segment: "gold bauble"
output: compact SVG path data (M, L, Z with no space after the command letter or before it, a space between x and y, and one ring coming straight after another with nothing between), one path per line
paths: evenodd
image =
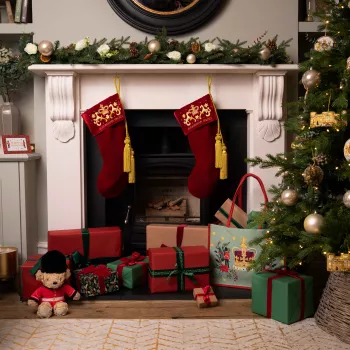
M194 54L190 54L186 57L186 61L190 64L194 64L196 61L196 56Z
M155 53L159 51L161 49L161 45L159 41L157 40L151 40L148 45L148 49L151 53Z
M315 213L307 216L304 221L304 228L307 233L312 234L320 234L321 227L322 227L324 219L322 215Z
M350 208L350 191L348 191L344 194L343 198L343 202L345 206L345 207Z
M52 55L54 50L54 46L52 42L48 40L42 40L38 45L38 50L42 56L50 56Z
M192 42L191 45L191 49L194 54L198 53L199 52L201 48L200 44L196 42Z
M303 175L305 183L309 185L319 185L322 181L324 176L324 172L323 171L319 166L315 165L311 165L307 167L302 175Z
M298 192L292 189L287 189L283 191L281 195L281 202L287 206L293 206L297 203L298 197Z
M271 55L271 51L268 47L264 47L260 50L259 55L260 53L260 58L265 61L269 59Z
M302 77L302 82L306 90L316 87L320 84L321 79L320 74L318 71L314 70L311 69L311 70L305 72Z

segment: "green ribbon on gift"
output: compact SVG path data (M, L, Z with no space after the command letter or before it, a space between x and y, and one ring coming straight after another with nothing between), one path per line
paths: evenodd
M184 251L179 247L173 247L176 253L176 262L174 270L153 270L149 267L150 276L155 278L162 277L167 277L167 280L175 275L177 277L177 281L178 291L180 292L185 290L185 277L189 278L192 282L196 283L195 274L206 274L210 272L209 267L187 268L184 267L185 263L184 262Z
M235 227L243 229L244 227L237 222L234 218L231 218L231 222ZM218 211L219 211L227 220L229 216L228 213L221 208L220 207Z

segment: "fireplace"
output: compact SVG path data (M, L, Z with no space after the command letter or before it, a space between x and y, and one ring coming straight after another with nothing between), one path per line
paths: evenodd
M218 112L229 156L229 176L227 180L218 182L216 189L209 198L201 200L192 196L188 191L187 181L195 162L189 144L173 114L173 110L127 110L126 114L135 154L137 179L135 184L129 186L119 198L105 200L97 193L96 182L101 165L101 158L95 140L87 130L86 137L87 211L87 219L88 227L96 227L117 225L124 228L124 247L126 252L135 251L145 252L146 232L146 225L153 223L172 224L205 225L216 220L214 214L227 197L231 197L240 179L248 171L244 160L247 155L247 113L242 110L219 110Z
M126 229L137 219L141 221L143 213L134 206L142 181L139 168L134 192L131 185L118 199L105 200L96 193L96 180L101 160L94 139L90 140L79 113L115 93L113 81L116 73L120 75L122 100L129 117L139 123L149 120L150 115L137 116L144 112L152 115L169 113L169 121L176 122L171 112L208 93L206 79L209 74L213 79L212 93L221 118L239 130L235 123L242 118L243 126L241 133L232 134L234 145L230 150L229 175L235 177L225 181L220 181L212 197L206 201L200 201L200 222L212 222L215 211L235 189L238 179L245 171L254 173L261 177L267 188L280 180L275 177L275 169L244 168L245 164L240 167L237 162L242 162L245 156L252 157L285 152L285 134L279 123L284 117L282 105L286 98L286 83L288 75L294 80L298 71L298 65L261 66L257 65L155 65L151 64L139 65L110 64L102 65L40 65L28 67L32 72L38 75L35 79L35 100L34 113L38 124L45 125L45 141L38 137L35 141L37 150L42 154L42 174L39 181L40 188L39 205L47 223L40 228L38 246L41 253L45 252L47 230L78 229L89 225L96 226L111 225L124 222L130 205ZM194 161L188 150L173 150L171 142L167 161L177 162L175 151L181 154L182 174L178 175L177 191L186 180ZM245 193L247 211L259 210L262 199L258 183L248 180ZM158 148L147 155L138 154L137 165L145 164L149 172L170 167L158 166L163 156ZM144 235L134 231L132 241L135 247L143 247ZM155 145L163 145L163 152L168 147L159 136ZM175 126L169 126L168 133L175 132ZM164 192L163 197L177 197ZM161 181L145 177L144 181ZM240 149L245 142L245 152ZM199 214L192 214L197 220ZM149 141L149 147L155 146ZM94 202L94 208L88 207ZM145 203L140 207L145 210ZM239 137L244 138L238 142Z

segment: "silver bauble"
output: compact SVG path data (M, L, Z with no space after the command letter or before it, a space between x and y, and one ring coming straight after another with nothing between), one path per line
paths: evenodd
M302 82L303 84L305 89L307 90L318 86L321 80L320 74L318 71L314 70L311 69L311 70L305 72L302 77Z
M159 51L161 48L160 42L157 40L151 40L148 45L148 49L151 53L155 53Z
M259 53L260 54L260 58L265 61L269 59L271 55L271 50L267 47L263 47Z
M344 194L343 198L343 202L344 204L347 208L350 208L350 191L348 191Z
M194 54L190 54L186 57L186 61L190 64L194 64L196 61L196 56Z
M315 213L307 216L304 221L304 228L307 233L312 234L320 234L320 230L323 224L324 219L322 215Z
M52 55L54 50L54 46L52 42L48 40L42 40L38 45L38 51L39 51L41 55L46 56L50 56Z
M292 189L287 189L283 191L281 195L281 202L287 206L294 206L296 203L298 199L298 192Z
M350 162L350 139L348 139L345 144L344 147L344 156L347 161Z

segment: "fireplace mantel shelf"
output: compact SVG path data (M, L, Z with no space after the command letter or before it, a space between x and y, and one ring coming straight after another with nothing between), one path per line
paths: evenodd
M281 72L298 71L298 64L283 64L274 66L260 65L253 64L249 65L237 64L238 65L200 64L189 65L187 64L103 64L99 65L79 64L75 65L63 64L53 64L51 65L39 64L30 66L29 70L37 74L42 76L54 74L57 75L64 73L91 74L112 74L116 73L145 74L149 73L156 74L171 74L188 73L197 74L204 73L208 74L213 73L218 74L222 73L229 74L253 74L261 72L265 72L269 74L276 72Z

